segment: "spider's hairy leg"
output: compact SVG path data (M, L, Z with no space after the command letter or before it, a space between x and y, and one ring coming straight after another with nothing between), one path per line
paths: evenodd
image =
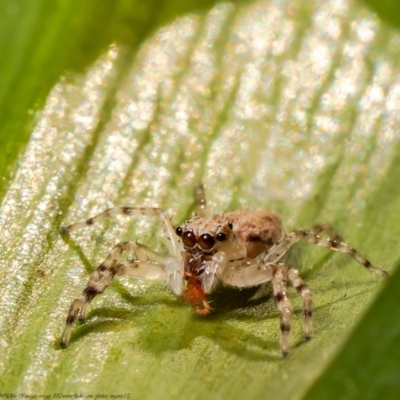
M343 241L342 237L338 234L331 224L327 223L320 223L322 224L317 224L312 226L309 230L313 233L317 235L319 235L322 233L326 233L329 237L331 239L336 240L341 242Z
M264 258L264 262L269 263L276 263L287 251L290 247L301 239L305 240L309 243L328 248L332 250L348 254L354 258L357 262L365 267L369 271L382 277L388 277L389 275L386 271L373 265L355 249L348 244L344 242L329 238L324 238L309 230L295 230L284 236L274 247L273 246Z
M132 252L137 260L144 261L149 261L161 264L165 263L164 262L164 256L157 253L146 246L136 242L128 241L129 245L126 251L128 251Z
M221 276L221 280L227 284L241 288L255 286L270 281L272 282L275 301L280 312L281 346L283 355L286 356L289 351L289 334L291 326L292 316L292 308L286 290L286 280L289 279L292 285L303 299L304 329L305 339L310 340L312 333L312 309L313 305L311 292L299 275L299 272L291 266L283 263L275 264L270 263L265 264L259 258L248 262L244 263L241 269L226 269Z
M120 215L133 216L156 216L160 219L164 226L164 230L167 238L166 245L169 251L169 253L178 258L181 250L181 247L174 231L170 218L166 215L162 209L153 207L129 207L114 207L106 210L94 217L90 218L85 221L72 224L66 227L61 227L61 233L68 234L79 229L92 225L105 219L110 216Z
M165 257L151 250L147 247L136 242L127 242L126 252L131 252L135 255L133 259L128 259L116 265L116 275L121 276L131 275L150 280L166 280L166 269Z
M67 347L70 339L73 325L78 316L81 321L85 320L87 316L89 303L99 294L103 293L112 281L115 275L127 275L131 274L139 276L144 275L148 278L157 279L164 279L163 265L159 263L159 256L144 247L134 242L122 242L115 246L105 260L92 274L85 288L82 292L71 304L66 321L66 326L63 333L61 343L61 347ZM142 255L146 254L146 259L117 263L123 252L129 252ZM148 276L150 272L144 273L143 270L147 267L152 268L153 275Z
M286 275L297 292L303 299L303 305L304 327L304 335L306 340L310 340L312 335L312 321L313 299L313 295L308 287L299 275L299 271L290 265L279 263L278 267L284 269Z
M256 286L269 281L272 279L272 272L269 264L266 265L258 259L245 262L239 269L230 268L226 268L221 275L220 279L226 284L236 287L241 288Z
M271 282L272 282L274 298L277 306L280 312L280 319L281 341L281 350L284 357L286 357L289 351L289 335L291 327L292 318L293 314L292 307L286 291L286 273L285 269L279 266L269 265L269 266L273 271L273 276Z
M156 216L160 215L163 211L158 208L134 207L114 207L106 210L102 212L96 216L90 218L85 221L72 224L66 227L62 227L61 229L63 233L69 233L94 224L103 220L111 216L119 215L136 216Z

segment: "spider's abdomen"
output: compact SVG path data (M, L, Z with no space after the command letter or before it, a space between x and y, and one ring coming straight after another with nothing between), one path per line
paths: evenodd
M233 229L243 242L245 244L247 252L247 258L251 260L267 250L275 244L282 238L283 230L281 218L275 214L263 211L235 211L233 212L229 212L223 215L223 218L227 221L233 223Z

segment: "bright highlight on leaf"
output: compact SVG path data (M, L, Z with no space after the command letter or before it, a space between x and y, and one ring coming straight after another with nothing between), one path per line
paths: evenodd
M400 120L399 35L357 2L332 0L321 2L286 2L220 3L204 12L186 13L171 21L171 10L161 9L157 20L169 21L146 39L136 53L136 46L156 25L146 25L145 11L134 22L144 28L131 35L129 45L118 36L110 46L111 31L102 38L90 35L93 62L86 68L70 67L71 72L49 76L45 65L54 65L54 71L66 70L58 51L57 34L87 18L97 27L94 32L107 31L98 27L88 0L75 10L61 1L48 28L29 37L29 27L44 24L42 7L21 16L21 37L39 50L29 60L35 67L28 71L16 67L24 51L17 45L8 74L0 74L10 88L19 81L28 97L23 100L0 94L0 100L35 115L25 120L22 138L4 140L4 164L0 164L1 173L16 172L3 186L4 196L0 211L0 392L36 394L130 394L130 399L161 398L258 398L267 396L283 399L334 393L337 399L376 392L382 385L396 391L396 384L387 376L400 363L396 352L391 350L400 324L391 305L398 304L399 283L396 273L386 286L346 257L297 245L285 260L299 268L315 298L314 339L305 345L302 338L301 300L295 301L291 355L283 362L279 344L279 319L269 286L252 290L218 290L214 297L215 313L199 318L163 285L127 277L117 280L93 304L86 324L77 327L72 345L64 352L58 347L70 302L117 241L136 240L163 252L159 225L151 219L137 219L127 226L117 221L67 239L58 233L61 225L85 219L111 206L160 207L175 216L173 223L177 226L193 212L192 192L194 183L202 180L207 188L209 204L217 213L239 209L264 209L282 214L286 231L329 221L345 239L376 265L393 273L398 262L400 149L397 132ZM118 2L110 21L130 21L133 15L128 3ZM2 113L5 127L20 125L21 111ZM46 98L36 83L47 78L55 82ZM382 367L377 373L375 364L361 358L374 349ZM85 48L87 36L74 33L77 48ZM363 364L362 372L353 377L347 365ZM346 371L342 387L335 382L335 371ZM97 39L106 45L102 52L93 44ZM40 91L44 101L31 108ZM13 15L12 3L2 15ZM19 153L18 167L12 163Z

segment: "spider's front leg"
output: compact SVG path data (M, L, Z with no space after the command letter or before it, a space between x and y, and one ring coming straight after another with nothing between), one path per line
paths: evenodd
M154 207L132 207L127 206L123 207L114 207L106 210L94 217L89 218L85 221L72 224L66 227L61 227L61 233L68 234L72 232L88 226L91 226L111 216L119 215L132 216L155 216L160 219L164 227L164 231L167 239L165 243L168 249L169 253L178 259L180 257L181 245L174 231L170 218L166 215L162 209Z
M93 272L85 288L82 292L71 304L66 321L66 326L63 333L61 343L61 347L67 347L70 340L72 328L74 323L77 318L82 322L86 320L90 302L98 295L104 292L112 281L115 275L133 275L155 280L161 280L165 279L165 267L161 262L162 258L158 255L145 247L134 242L123 242L115 246L104 262ZM119 259L124 252L133 253L141 258L135 260L118 263Z

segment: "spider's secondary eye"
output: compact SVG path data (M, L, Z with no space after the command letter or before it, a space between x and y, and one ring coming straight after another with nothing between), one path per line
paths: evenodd
M208 250L212 248L214 246L215 242L214 238L211 235L207 234L202 234L199 239L199 243L200 247L204 250Z
M216 237L217 241L222 242L226 240L227 238L226 234L225 234L221 232L219 233L218 233Z
M196 243L196 238L193 232L189 231L185 231L182 236L182 240L185 246L189 248L192 248Z
M182 236L183 231L181 227L177 227L175 230L175 231L178 236Z
M228 224L228 225L232 231L233 228L233 225L230 221Z

